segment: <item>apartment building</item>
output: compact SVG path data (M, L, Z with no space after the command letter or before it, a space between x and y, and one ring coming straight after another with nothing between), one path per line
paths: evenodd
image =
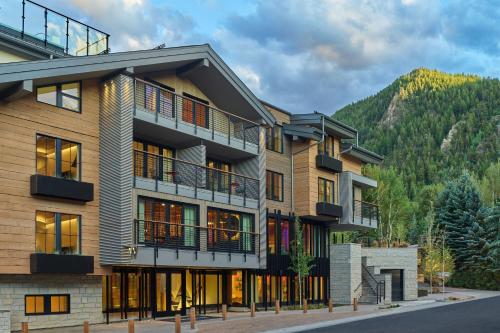
M305 298L314 303L326 302L339 287L332 279L331 234L340 231L376 229L379 208L363 201L362 189L377 186L375 181L360 175L363 163L381 163L381 156L355 145L358 131L319 113L291 114L257 98L208 44L118 53L108 53L109 35L29 1L22 1L23 13L41 9L46 25L56 15L66 34L59 35L46 29L41 35L31 25L29 15L23 15L22 26L1 23L0 29L0 110L0 178L2 203L0 214L0 310L10 311L11 328L16 331L25 320L34 328L76 325L85 320L95 323L130 318L153 318L183 314L193 305L200 314L220 310L222 303L234 307L247 307L252 302L265 309L279 299L283 305L298 302L298 280L290 268L290 251L295 234L294 219L298 216L303 224L305 251L314 257L314 266L303 286Z

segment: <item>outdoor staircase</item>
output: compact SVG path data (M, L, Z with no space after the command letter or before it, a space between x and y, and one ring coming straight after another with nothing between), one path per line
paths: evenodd
M374 266L368 265L368 258L364 257L362 259L362 282L361 295L359 299L359 303L372 304L383 304L385 301L385 279L384 275L376 273L376 267Z

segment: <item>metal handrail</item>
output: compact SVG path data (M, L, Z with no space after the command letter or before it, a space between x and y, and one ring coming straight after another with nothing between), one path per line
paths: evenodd
M248 254L257 254L258 252L260 234L255 232L233 229L221 228L203 227L195 224L197 221L190 221L192 225L144 219L134 219L136 244L164 248L192 250L206 252L222 252Z
M259 179L251 177L196 164L195 163L164 156L139 150L134 150L134 178L139 177L154 179L157 189L159 181L188 186L198 189L204 189L213 192L220 192L241 197L243 197L245 205L247 198L257 200L259 199Z
M362 267L369 277L376 284L376 288L374 291L374 289L370 283L368 283L368 286L376 293L377 303L380 303L384 298L385 300L385 281L378 281L370 272L367 267L363 264L362 263Z
M379 218L378 205L371 203L359 200L353 200L353 224L355 221L355 217L360 218L362 224L364 224L364 220L367 219L370 226L371 226L373 221L378 223Z

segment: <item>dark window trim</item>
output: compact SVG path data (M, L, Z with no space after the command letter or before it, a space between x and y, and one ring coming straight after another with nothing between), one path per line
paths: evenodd
M319 194L319 187L318 190L318 202L329 203L334 204L335 202L335 184L334 180L330 180L322 177L318 177L318 187L320 182L324 188L323 192L324 194L323 199L322 197L320 201ZM326 184L327 182L331 182L332 184L332 202L328 201L326 195Z
M24 296L24 308L25 316L33 316L48 315L67 314L71 313L70 294L28 294ZM38 297L42 296L44 299L44 312L42 313L27 313L26 309L27 303L27 297ZM51 300L50 300L52 296L63 296L67 297L67 311L61 312L51 312Z
M274 201L284 202L284 175L281 173L270 170L266 170L266 174L267 172L271 173L271 182L270 187L271 193L266 193L266 199ZM281 198L276 198L273 196L273 192L272 190L274 187L274 175L282 176L281 177L281 189L280 194L281 192Z
M36 101L40 103L53 106L69 111L82 114L82 86L83 85L81 79L76 81L69 81L52 84L41 85L36 87ZM50 87L51 86L56 86L56 105L52 104L41 101L38 98L38 88ZM62 85L66 84L70 84L73 83L79 83L79 93L80 97L76 97L71 95L66 94L62 92ZM73 110L62 106L62 95L79 101L79 106L78 110Z
M200 103L205 104L204 106L208 106L210 105L209 101L195 96L185 92L182 93L183 96L193 100Z
M251 233L254 233L256 228L255 227L255 214L244 212L231 210L215 207L208 206L207 209L207 225L208 223L208 214L209 210L214 210L218 213L216 215L217 221L220 221L220 213L223 212L233 214L246 215L250 216L252 220L251 227ZM239 226L238 231L243 231L242 227L241 218Z
M173 93L175 93L175 88L169 86L165 84L155 80L149 77L144 77L143 80L148 82L165 89Z
M55 245L56 254L61 255L66 255L61 253L61 225L60 227L61 221L61 215L74 215L78 217L78 253L70 254L71 255L82 255L82 218L80 214L68 213L60 212L56 212L44 210L35 210L35 235L36 233L36 221L37 213L40 212L51 213L55 214L55 226L56 230L55 239L56 244ZM36 251L36 239L35 241L35 253ZM47 253L45 252L37 252L40 253Z
M329 135L325 134L324 139L322 142L318 143L318 154L320 154L319 150L321 146L323 150L323 152L322 154L330 157L334 157L335 143L334 137ZM328 143L327 145L328 140L331 140L331 146L332 150L331 153L328 149Z
M37 172L36 160L37 162L37 154L36 149L38 136L42 136L47 138L56 139L56 176L54 177L65 179L67 178L61 177L61 140L76 144L78 145L78 178L74 181L81 181L82 177L82 168L81 168L83 160L82 157L82 144L74 141L56 137L50 135L42 134L37 132L35 136L35 174L39 174Z
M266 131L266 149L272 151L282 154L284 153L284 142L283 127L280 125L275 124L273 127L268 127ZM281 135L281 139L280 150L278 151L274 149L275 139L275 134L274 136L275 128L280 128ZM271 131L270 139L271 137L271 142L268 142L268 140L267 130Z
M196 226L200 226L200 209L199 205L182 202L178 201L166 200L162 199L143 196L138 196L137 205L137 216L139 213L139 207L141 200L146 201L152 201L153 203L157 202L161 204L164 203L165 215L167 221L154 221L157 222L161 222L172 223L169 221L170 211L170 204L178 205L182 206L181 215L181 225L184 225L184 210L185 206L196 207ZM139 219L139 216L136 217ZM150 213L152 214L152 210Z
M151 145L163 149L171 150L173 153L173 154L172 158L176 158L176 156L177 150L174 148L170 146L162 144L159 144L152 141L146 140L139 138L135 138L134 136L133 141L134 142L142 143L145 147L146 148L141 151L147 153L148 153L147 148L147 146Z

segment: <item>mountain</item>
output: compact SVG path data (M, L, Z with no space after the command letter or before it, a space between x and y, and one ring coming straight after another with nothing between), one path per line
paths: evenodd
M414 197L421 185L443 182L459 175L463 169L468 169L480 178L488 166L499 159L500 109L500 83L499 79L485 78L473 75L443 73L439 71L420 68L400 77L377 94L351 104L337 111L332 117L358 129L360 145L385 156L384 164L394 166L404 179L410 197Z

